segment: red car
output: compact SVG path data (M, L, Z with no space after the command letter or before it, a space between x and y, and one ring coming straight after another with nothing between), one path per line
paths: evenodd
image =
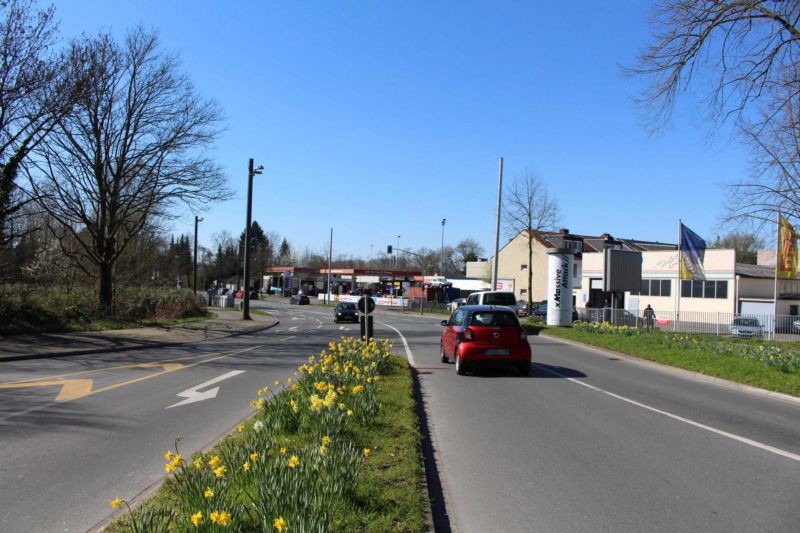
M454 359L457 373L462 376L469 370L487 366L514 365L523 376L529 375L531 360L531 348L527 338L527 332L521 326L514 310L504 306L467 305L457 308L449 319L441 322L445 329L442 334L440 344L440 357L442 362L449 362L450 358Z

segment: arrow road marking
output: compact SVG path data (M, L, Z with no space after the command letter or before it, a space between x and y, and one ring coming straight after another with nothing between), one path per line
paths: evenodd
M185 399L165 408L167 409L214 398L216 397L219 391L219 387L215 387L206 391L198 390L246 372L242 370L235 370L222 375L207 381L201 384L181 392L176 395Z

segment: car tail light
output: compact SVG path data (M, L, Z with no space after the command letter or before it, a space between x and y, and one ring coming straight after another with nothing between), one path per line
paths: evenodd
M524 328L520 328L520 340L523 342L527 342L527 340L528 336L526 331Z
M465 341L474 341L475 339L474 333L470 328L466 328L468 329L465 329L462 335L462 340Z

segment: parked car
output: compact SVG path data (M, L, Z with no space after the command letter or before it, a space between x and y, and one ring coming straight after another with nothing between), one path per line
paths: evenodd
M730 329L731 336L742 338L763 337L763 333L764 329L758 319L750 317L736 317L731 324Z
M526 330L522 328L514 311L504 306L479 306L465 305L456 309L448 320L442 320L441 325L445 327L440 340L440 358L442 362L448 362L450 358L454 359L457 374L462 375L469 370L475 370L486 366L509 365L515 366L522 376L526 376L530 373L531 357L531 348L528 342Z
M518 317L528 317L528 302L525 300L520 300L515 307L516 313Z
M548 304L547 300L543 300L534 306L532 315L533 317L543 321L546 321L547 316ZM579 316L577 310L573 308L571 317L573 322L579 320Z
M334 323L338 323L344 321L359 322L357 306L352 302L338 302L334 310Z
M459 298L455 299L449 303L448 307L451 312L458 308L466 303L466 298Z
M296 294L298 295L292 295L289 302L290 304L305 305L309 305L310 303L308 296L304 295Z
M516 298L513 292L503 291L484 291L482 292L476 292L469 295L465 305L501 305L510 307L514 307L516 304Z

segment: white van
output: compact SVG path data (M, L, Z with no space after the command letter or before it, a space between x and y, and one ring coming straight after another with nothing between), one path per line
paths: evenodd
M512 308L516 305L517 301L513 292L503 291L484 291L470 294L467 299L465 305L500 305Z

